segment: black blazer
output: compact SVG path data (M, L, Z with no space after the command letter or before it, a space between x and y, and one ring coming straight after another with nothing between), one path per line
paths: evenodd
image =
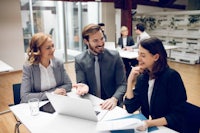
M134 41L132 37L133 36L127 36L127 42L126 46L133 46L134 45ZM122 49L123 47L123 38L121 36L118 40L118 44Z
M155 80L155 81L152 94L150 103L150 107L149 108L148 97L148 86L149 88L148 82L149 78L147 74L143 74L138 77L134 92L134 98L130 99L125 99L124 103L128 112L131 113L135 111L140 107L142 112L144 116L148 118L150 114L153 120L154 119L162 117L165 117L167 121L168 125L167 126L177 131L182 132L183 126L183 112L182 104L186 102L187 99L186 92L183 82L178 72L170 68L166 68Z

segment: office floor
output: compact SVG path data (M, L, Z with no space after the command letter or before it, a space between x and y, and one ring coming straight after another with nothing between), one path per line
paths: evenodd
M169 61L169 65L180 73L187 91L188 101L198 106L200 106L200 87L199 89L200 83L200 64L192 65L178 63ZM13 103L13 101L12 84L21 82L22 71L18 71L18 72L5 73L1 73L0 76L0 112L5 110L9 110L8 105ZM8 112L9 113L0 114L0 133L13 133L14 131L15 119L12 113ZM71 63L67 63L65 66L66 70L70 77L73 83L75 83L76 79L74 68L74 64L73 62ZM25 128L24 124L20 126L20 131L21 133L25 133L30 132Z

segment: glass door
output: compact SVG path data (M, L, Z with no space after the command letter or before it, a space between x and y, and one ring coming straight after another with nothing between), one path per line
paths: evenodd
M25 53L27 48L27 47L31 38L33 34L40 32L41 32L52 35L53 40L56 48L55 55L58 58L64 61L65 61L64 50L64 39L63 35L64 33L63 26L64 28L63 17L63 4L62 2L50 1L43 1L21 0L21 11L22 23L24 38L24 43Z
M99 3L97 2L66 2L64 7L65 15L66 33L66 44L67 44L66 48L67 58L68 56L67 61L73 61L75 56L79 54L83 51L87 49L86 48L85 44L83 44L82 39L82 30L84 26L90 23L98 23L99 21L99 11L98 7Z
M33 34L40 32L51 34L56 48L55 56L65 62L69 61L73 61L75 56L79 54L86 49L84 44L82 42L82 38L81 33L84 26L90 23L98 23L99 19L98 2L73 2L51 1L28 0L27 0L21 0L21 11L22 23L24 38L24 43L25 53L29 43L29 42Z

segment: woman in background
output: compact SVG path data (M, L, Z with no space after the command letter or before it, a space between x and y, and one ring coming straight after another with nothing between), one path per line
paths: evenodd
M139 49L138 62L139 66L132 68L131 72L128 78L127 87L126 97L124 102L127 110L130 113L132 113L140 108L141 108L141 112L147 119L142 126L138 128L141 130L143 130L149 127L156 126L166 126L170 128L179 132L182 132L183 128L183 110L182 105L187 101L186 91L182 80L178 72L170 68L167 63L167 54L162 43L159 39L153 37L140 42ZM135 87L135 89L132 88Z
M129 32L127 27L126 26L122 26L121 29L121 36L118 40L118 46L122 48L124 50L132 51L133 50L132 47L134 44L134 42L133 37L128 35Z
M133 47L135 43L134 42L133 37L128 35L129 31L128 32L128 27L124 26L122 26L121 29L121 36L118 40L118 45L122 50L129 51L133 51ZM126 72L126 77L128 77L130 73L131 69L131 67L137 65L138 61L135 59L122 58L122 60L123 60Z

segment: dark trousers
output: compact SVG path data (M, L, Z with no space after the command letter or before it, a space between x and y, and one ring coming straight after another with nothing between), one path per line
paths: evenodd
M137 65L138 63L137 59L132 59L122 58L125 68L126 72L126 77L128 78L129 75L131 71L132 67L133 65L133 67Z

